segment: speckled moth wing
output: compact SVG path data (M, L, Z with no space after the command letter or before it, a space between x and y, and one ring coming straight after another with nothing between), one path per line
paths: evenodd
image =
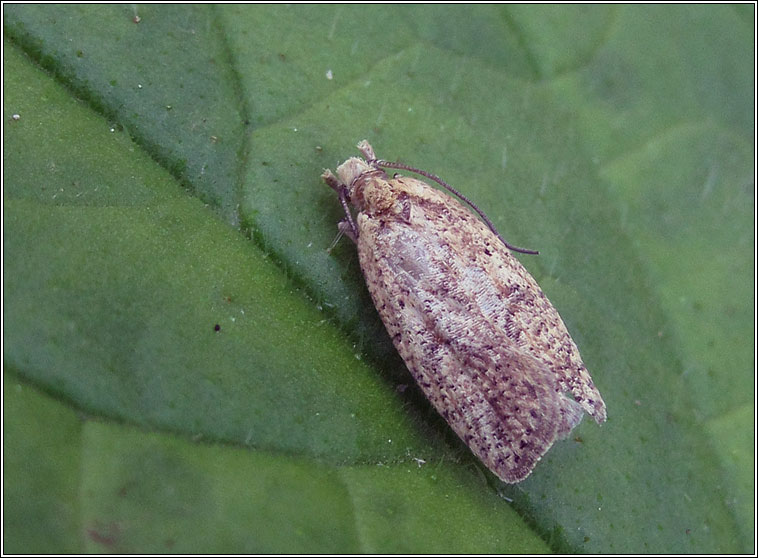
M399 188L400 211L378 217L362 213L358 215L358 253L370 293L395 345L419 385L438 411L486 465L508 483L524 479L557 438L566 435L581 419L584 410L564 395L555 374L511 337L502 316L509 312L506 293L519 283L520 275L512 276L512 271L495 274L477 261L479 251L492 254L505 249L497 238L462 207L463 216L449 211L451 199L441 199L438 206L434 198L443 194L414 179L402 178L390 181ZM460 238L461 230L473 224L460 219L472 220L482 237L469 239L475 244L465 247L459 242L449 243L447 237ZM414 194L414 188L426 194L421 200Z
M506 335L510 343L522 348L541 361L552 371L562 392L570 392L575 401L599 423L606 419L605 405L582 361L578 350L559 315L533 278L490 229L456 200L421 181L406 176L386 180L370 179L371 185L364 186L364 196L380 197L384 195L396 200L392 211L383 211L378 218L379 222L392 223L399 231L403 224L418 231L420 236L445 247L454 259L444 266L452 273L466 273L465 279L482 313L482 318ZM392 235L389 231L376 230L367 234ZM377 220L364 211L366 223Z
M523 266L514 258L487 218L486 225L456 200L417 179L397 175L390 179L381 167L413 169L400 164L377 160L370 145L364 141L358 147L367 159L350 158L337 168L339 179L326 170L322 178L338 193L346 216L339 229L355 240L368 289L397 349L425 394L457 433L492 471L508 483L523 480L556 439L567 436L586 411L599 423L606 419L605 405L582 362L577 349L559 315ZM446 187L451 188L432 175L418 171ZM353 220L348 203L359 209Z

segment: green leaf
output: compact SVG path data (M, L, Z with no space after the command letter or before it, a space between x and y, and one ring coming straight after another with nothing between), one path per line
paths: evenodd
M4 550L9 553L84 552L332 553L754 552L753 250L754 240L752 11L742 6L211 6L145 5L5 5L4 190ZM400 160L440 175L481 205L511 243L541 250L539 257L520 257L564 317L608 406L609 420L601 429L588 421L550 451L527 481L507 487L484 469L422 397L391 345L367 294L352 245L344 240L328 253L342 209L318 175L343 161L365 137L383 159Z

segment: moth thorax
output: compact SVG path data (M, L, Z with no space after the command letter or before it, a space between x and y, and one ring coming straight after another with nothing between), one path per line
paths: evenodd
M350 158L337 168L338 176L341 182L347 186L351 204L360 211L365 209L373 213L386 210L392 202L384 199L387 195L387 175L381 168L374 166L359 158Z
M355 180L353 189L355 197L351 198L356 207L366 212L371 215L376 215L383 213L392 211L397 201L397 194L393 189L384 174L379 175L375 172L363 174Z

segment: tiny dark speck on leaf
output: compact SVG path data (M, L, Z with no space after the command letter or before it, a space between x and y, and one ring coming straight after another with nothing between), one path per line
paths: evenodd
M215 324L214 328L214 332L215 331L217 332L221 330L221 328L220 324Z
M92 527L87 529L87 533L92 541L101 545L110 547L116 544L120 530L118 525L114 522L107 524L102 524L98 522Z

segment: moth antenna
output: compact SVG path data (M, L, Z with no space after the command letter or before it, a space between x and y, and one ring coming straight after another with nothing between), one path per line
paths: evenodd
M495 226L482 210L481 210L469 199L437 176L422 170L400 163L374 159L366 162L377 164L376 165L381 167L392 168L405 170L419 174L436 182L470 206L479 216L490 229L501 241L506 247L513 251L527 254L538 255L539 251L516 247L510 244L500 235Z

